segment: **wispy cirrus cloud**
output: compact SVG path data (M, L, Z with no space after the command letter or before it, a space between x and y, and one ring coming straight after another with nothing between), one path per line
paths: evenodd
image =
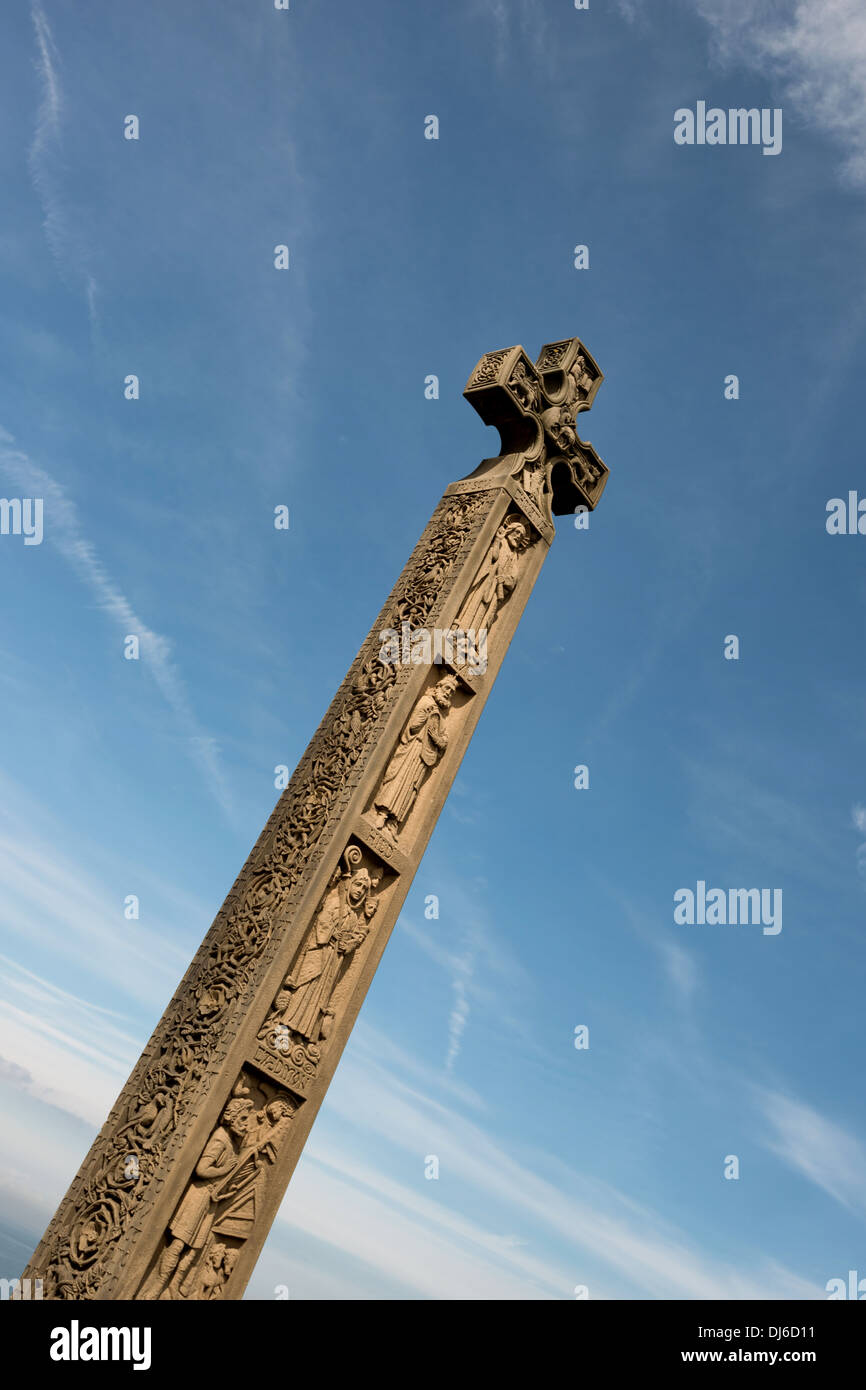
M218 742L202 728L195 715L182 677L173 658L171 642L142 621L99 557L93 545L84 533L77 508L62 486L23 452L12 447L12 436L0 428L0 471L12 479L26 496L44 499L46 536L95 596L101 609L113 619L122 633L138 635L141 660L151 673L159 690L172 711L185 739L189 756L228 819L232 823L232 803L221 763Z
M373 1273L405 1297L445 1298L572 1299L577 1284L587 1284L592 1298L818 1298L822 1292L770 1254L746 1248L737 1257L718 1258L652 1208L542 1151L519 1157L484 1124L468 1118L454 1104L453 1083L390 1048L381 1035L361 1023L329 1096L326 1121L315 1130L282 1207L249 1293L253 1296L271 1280L289 1283L292 1299L313 1296L298 1239L317 1241L316 1278L330 1277L329 1298L369 1296ZM116 1015L69 994L30 972L18 971L13 979L21 1012L6 1010L7 1042L22 1056L14 1025L28 1026L27 1065L0 1079L32 1098L30 1110L4 1107L11 1128L4 1138L15 1152L34 1151L39 1161L39 1183L12 1167L4 1170L4 1185L17 1184L21 1194L48 1194L48 1205L63 1192L88 1136L69 1116L95 1127L111 1102L135 1044ZM424 1155L440 1155L447 1187L424 1181ZM363 1156L368 1151L397 1156L395 1173ZM35 1240L43 1215L28 1214ZM5 1196L9 1212L20 1210L11 1189ZM367 1271L359 1282L356 1261Z
M521 53L532 51L536 57L551 56L551 49L548 40L548 20L544 0L522 0L522 4L516 5L509 0L473 0L468 12L470 17L482 20L494 36L497 67L504 66L510 51L512 43L518 45Z
M62 187L62 124L65 102L60 75L61 61L41 0L31 0L31 15L34 26L37 52L36 69L40 80L41 94L34 134L28 154L28 161L33 185L42 203L44 232L53 258L62 276L66 278L72 273L80 277L83 283L91 325L95 327L98 285L90 263L90 257L80 239L73 235Z
M638 19L642 13L642 5L641 0L617 0L617 7L627 20L632 22Z
M446 1074L452 1074L461 1052L473 1005L482 1005L507 1021L508 1015L503 994L517 989L526 994L531 985L522 966L505 947L497 932L478 890L486 890L482 881L461 882L458 875L432 870L438 874L443 890L441 894L442 917L436 920L436 934L421 929L406 916L400 918L400 927L429 958L446 973L450 981L452 1001L447 1022L447 1042L444 1066Z
M122 1018L66 991L0 955L4 978L0 993L0 1081L60 1111L98 1128L112 1105L135 1058L136 1040L125 1030ZM10 1060L9 1053L28 1058L26 1068Z
M856 830L862 834L866 835L866 806L857 803L852 810L852 821ZM857 848L857 862L858 872L862 877L866 877L866 839Z
M683 0L684 7L697 13L709 25L712 57L724 67L741 66L762 72L776 84L780 101L789 104L800 122L829 137L842 151L840 173L844 181L855 187L866 187L866 13L861 0ZM648 0L617 0L619 10L629 22L650 23L654 9Z
M515 1296L487 1290L505 1275L524 1284L518 1296L573 1298L575 1284L587 1283L591 1297L722 1298L818 1298L821 1291L771 1257L744 1250L740 1265L711 1256L651 1208L545 1154L522 1162L484 1127L382 1066L362 1029L342 1064L342 1075L328 1097L331 1115L376 1134L416 1164L420 1176L422 1155L438 1154L451 1181L475 1192L472 1223L452 1211L441 1197L432 1201L433 1184L398 1183L378 1170L366 1169L344 1145L337 1151L324 1135L312 1137L310 1157L362 1191L348 1210L361 1211L367 1199L377 1198L377 1210L396 1227L389 1242L371 1221L369 1237L362 1242L350 1239L346 1229L355 1219L336 1221L324 1201L312 1214L304 1200L301 1170L281 1210L281 1217L397 1277L425 1296L490 1297ZM443 1262L440 1278L425 1270L427 1252L436 1250L441 1240L485 1260L486 1277L467 1292L453 1293L449 1280L461 1263L455 1254ZM508 1214L509 1230L532 1229L536 1234L529 1251L519 1237L496 1231L496 1213Z
M438 943L408 920L401 919L401 927L425 953L446 971L450 977L453 994L453 1001L447 1024L447 1046L445 1066L446 1073L452 1073L461 1049L463 1037L471 1014L471 998L474 991L475 971L479 945L477 940L459 953Z
M847 1209L866 1217L866 1147L855 1137L808 1105L776 1091L766 1090L758 1093L759 1106L770 1128L764 1144L792 1168L824 1191Z
M766 71L778 84L784 100L790 102L802 122L829 136L844 152L840 172L850 184L866 188L866 10L859 0L695 0L696 9L711 28L713 50L719 59Z
M455 962L458 968L452 982L454 1000L448 1023L449 1042L445 1065L447 1072L452 1070L459 1054L463 1036L468 1020L470 1012L466 986L467 978L471 980L474 966L474 957L466 956Z
M342 1147L312 1139L309 1154L281 1210L279 1225L288 1227L286 1243L291 1250L292 1234L300 1231L331 1246L335 1254L360 1260L411 1295L432 1298L470 1299L474 1298L521 1299L567 1297L576 1283L568 1265L544 1252L530 1251L481 1220L468 1218L444 1205L433 1194L436 1185L415 1186L394 1179L347 1153ZM303 1296L304 1275L294 1281L293 1292Z

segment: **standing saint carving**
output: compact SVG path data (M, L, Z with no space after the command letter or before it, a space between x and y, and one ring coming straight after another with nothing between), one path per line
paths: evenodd
M283 1027L297 1034L312 1045L327 1038L335 1014L330 1005L332 993L345 964L367 937L377 905L375 890L380 880L363 865L363 851L351 844L343 856L344 869L337 870L329 890L312 924L295 969L285 980L271 1013L259 1033L261 1040L273 1042Z
M447 721L453 694L459 683L457 676L447 675L440 679L432 690L421 697L415 706L389 764L373 806L375 825L394 840L409 814L423 784L444 753L448 742Z
M454 626L474 635L476 642L481 631L489 632L501 608L517 585L520 558L533 542L532 532L528 524L522 517L510 515L498 528L489 552L467 596L461 613Z

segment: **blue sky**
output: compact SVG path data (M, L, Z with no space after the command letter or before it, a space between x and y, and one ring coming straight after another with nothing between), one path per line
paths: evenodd
M417 5L215 0L206 7L35 0L5 9L1 25L0 496L45 498L44 543L2 535L0 831L0 1220L3 1275L19 1273L275 802L274 766L296 763L444 488L497 447L460 392L483 351L580 335L607 376L583 429L612 471L602 504L585 532L560 519L556 539L247 1293L250 1298L398 1298L590 1298L823 1297L826 1281L866 1267L866 1129L861 1074L866 866L863 537L826 534L827 500L866 487L860 432L865 306L866 20L857 0L770 3L494 0ZM674 111L697 104L783 109L783 150L674 145ZM674 924L673 894L695 884L782 889L783 930ZM144 634L142 661L123 660L123 635ZM274 271L273 247L290 246L291 269ZM122 139L128 113L140 116L140 140ZM124 400L126 374L140 376L141 399ZM279 503L291 508L288 533L271 525ZM573 269L577 243L590 246L590 269ZM576 764L589 765L590 789L574 790ZM140 920L123 919L129 893L140 896ZM723 398L727 374L739 375L740 399ZM439 116L439 140L424 140L426 115ZM427 374L439 375L440 399L424 399ZM730 633L740 636L740 660L722 656ZM426 1155L439 1156L439 1180L424 1179ZM578 1024L590 1028L589 1050L572 1046Z

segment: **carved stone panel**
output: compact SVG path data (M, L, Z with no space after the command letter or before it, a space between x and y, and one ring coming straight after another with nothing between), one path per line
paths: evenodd
M417 702L394 750L374 799L370 818L374 827L396 841L414 805L420 791L439 763L448 745L449 733L448 723L454 695L460 684L457 675L447 673L439 678L425 691Z
M522 567L522 557L537 539L529 522L520 514L512 511L504 519L497 530L489 550L471 586L454 626L473 635L477 647L479 635L483 633L485 643L501 609L507 602L518 583Z
M351 842L343 855L306 934L257 1035L253 1064L303 1097L315 1080L323 1051L339 1017L341 1004L350 992L370 935L375 931L377 910L394 876L369 850Z
M215 1300L221 1298L241 1248L254 1229L261 1201L278 1153L287 1136L300 1099L247 1068L240 1075L173 1214L157 1257L137 1296L144 1301L169 1300Z

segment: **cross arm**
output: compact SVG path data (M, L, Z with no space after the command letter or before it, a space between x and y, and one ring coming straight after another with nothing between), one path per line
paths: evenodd
M573 338L546 344L533 364L521 345L486 353L478 362L463 393L485 423L496 427L500 434L501 456L515 456L516 467L542 474L553 515L569 514L580 504L592 510L598 503L609 472L591 444L580 441L574 417L591 406L604 375L580 339Z

